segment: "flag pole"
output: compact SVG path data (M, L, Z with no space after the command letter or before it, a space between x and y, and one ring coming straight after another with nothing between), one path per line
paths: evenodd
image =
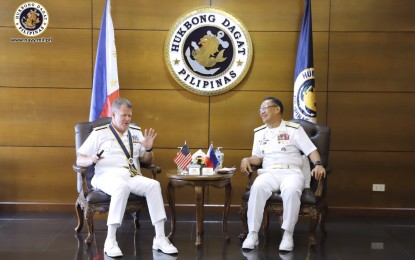
M296 119L301 119L316 123L317 121L317 114L316 97L315 82L313 58L313 48L312 25L311 0L305 0L305 6L298 46L295 71L294 76L293 110L293 117Z

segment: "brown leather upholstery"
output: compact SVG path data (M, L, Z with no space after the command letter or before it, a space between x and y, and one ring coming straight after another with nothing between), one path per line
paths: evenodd
M94 166L84 167L80 167L76 165L73 165L73 169L77 174L77 190L79 195L75 205L78 219L78 224L75 229L78 233L82 230L85 218L88 228L88 235L84 243L91 244L93 237L94 228L93 227L93 218L95 213L104 213L108 212L111 197L107 194L98 189L94 189L91 184L91 180L94 175ZM76 149L77 151L95 127L102 126L111 123L111 117L98 119L92 122L84 122L76 124L75 129L75 139ZM147 208L146 198L132 194L130 194L126 209L126 213L133 213L135 228L138 229L140 225L139 222L139 213L143 208ZM153 179L156 179L156 174L160 173L161 171L160 167L154 165L140 164L141 168L147 169L151 171Z
M325 219L327 212L327 204L325 198L327 183L327 177L319 181L312 177L311 180L310 187L303 190L301 198L301 205L299 215L310 216L309 241L310 245L317 245L315 232L318 222L320 222L320 228L322 233L325 234ZM323 125L315 124L304 120L294 119L290 122L295 122L301 124L305 131L317 148L327 173L330 171L328 166L330 137L330 127ZM273 213L278 216L282 216L283 208L280 192L274 192L267 201L264 212L263 227L264 232L268 229L269 221L269 214ZM254 180L256 174L255 172L248 175L248 184L245 192L243 195L242 202L239 213L243 223L244 232L240 236L241 240L245 238L248 232L247 219L247 205L250 193L250 189ZM253 167L254 172L259 168L257 167ZM311 163L310 165L311 169L313 166Z

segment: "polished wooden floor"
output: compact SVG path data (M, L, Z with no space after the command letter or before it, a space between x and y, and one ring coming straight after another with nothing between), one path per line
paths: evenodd
M242 229L241 223L235 209L232 211L228 225L229 242L225 239L222 232L221 217L206 209L203 240L203 245L199 247L194 247L196 227L193 214L179 214L176 232L173 242L179 250L179 254L175 256L166 255L151 249L154 230L145 212L142 216L141 228L135 232L131 217L127 215L121 227L117 232L118 244L125 255L122 259L229 259L233 260L244 259L252 260L261 259L400 259L415 259L415 217L375 216L359 216L347 217L330 214L327 221L327 236L318 235L319 245L314 248L309 248L307 240L308 221L301 219L296 227L294 235L295 248L293 252L288 254L282 254L277 250L281 237L281 231L277 220L272 221L268 234L260 233L260 244L254 251L241 251L241 242L238 237ZM103 245L106 234L105 218L101 217L95 220L95 240L91 247L84 245L83 240L86 236L85 226L81 233L77 234L74 230L77 221L74 213L70 212L43 213L35 212L0 212L0 259L55 259L59 260L70 259L111 259L103 254ZM170 232L170 222L166 222L166 233Z

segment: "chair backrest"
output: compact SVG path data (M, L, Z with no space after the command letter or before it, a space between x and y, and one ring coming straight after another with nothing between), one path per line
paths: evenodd
M110 117L104 117L106 118L101 118L91 122L82 122L75 125L75 140L76 150L78 150L93 130L94 128L108 124L112 121Z
M315 124L311 122L305 120L299 119L292 119L291 122L299 123L303 128L314 144L316 146L319 153L322 161L325 168L327 168L329 161L329 157L330 135L330 127L329 127L325 125Z
M78 150L88 137L93 130L94 128L108 124L111 122L111 117L104 117L106 118L101 118L91 122L82 122L75 125L75 143L76 151ZM95 167L91 166L87 169L86 181L87 179L87 184L89 189L92 189L91 180L94 175L94 168ZM78 192L82 192L82 179L80 174L78 172L77 181L77 188Z
M292 119L291 122L299 123L303 128L311 140L317 148L320 155L322 161L327 173L329 172L329 157L330 135L330 127L325 125L315 124L311 122L305 120L299 119ZM310 188L314 191L316 191L318 183L315 178L311 178ZM327 178L323 179L324 184L322 193L325 197L327 186ZM314 166L310 161L310 167L313 168Z

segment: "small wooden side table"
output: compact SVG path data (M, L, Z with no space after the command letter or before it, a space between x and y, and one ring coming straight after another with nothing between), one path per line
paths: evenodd
M185 186L193 186L195 191L196 215L197 224L196 229L197 236L195 245L198 246L202 244L203 225L204 217L204 188L207 186L211 186L217 188L225 188L225 202L223 214L222 225L223 232L226 238L229 239L227 232L227 222L231 200L232 192L231 180L233 173L209 175L187 175L177 174L177 171L169 171L168 175L169 181L167 188L167 194L169 206L171 213L171 231L167 238L172 238L174 235L176 227L175 198L175 189Z

